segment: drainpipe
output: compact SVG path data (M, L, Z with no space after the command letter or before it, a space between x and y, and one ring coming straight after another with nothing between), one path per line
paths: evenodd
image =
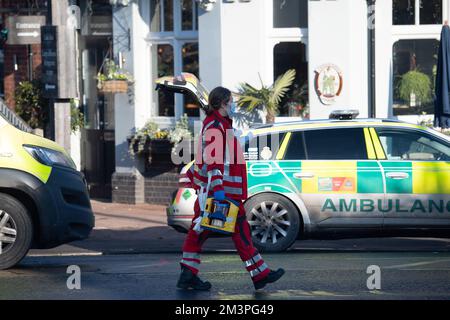
M376 0L366 0L367 2L368 40L368 115L371 119L376 117L376 93L375 86L376 82L375 71L375 6Z

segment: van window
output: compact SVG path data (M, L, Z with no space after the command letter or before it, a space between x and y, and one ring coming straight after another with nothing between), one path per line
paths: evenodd
M271 160L275 159L281 144L285 136L285 133L272 133L274 134L262 135L253 137L251 140L245 143L244 158L247 161L267 160Z
M362 128L343 128L341 129L332 129L308 130L303 132L304 145L306 146L304 158L310 160L364 160L368 159L365 141L364 133ZM301 150L301 146L298 146L299 141L298 134L291 137L294 144L294 148ZM298 151L301 157L301 151Z
M447 145L431 135L414 131L404 130L377 129L380 141L383 147L388 160L431 161L450 161L450 145Z

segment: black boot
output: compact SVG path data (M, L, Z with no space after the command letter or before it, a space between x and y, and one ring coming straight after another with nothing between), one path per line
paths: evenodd
M211 284L207 281L203 281L188 268L184 267L182 267L182 271L177 284L177 287L183 289L191 289L195 290L204 291L210 290L211 286Z
M255 288L256 290L264 288L266 285L266 284L275 282L281 278L284 274L285 273L284 269L280 268L278 270L274 271L271 270L267 277L259 281L254 283Z

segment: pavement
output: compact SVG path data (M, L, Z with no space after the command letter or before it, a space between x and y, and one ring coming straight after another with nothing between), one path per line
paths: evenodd
M145 254L158 253L180 253L185 234L176 231L167 225L166 207L161 205L142 204L136 205L129 205L93 200L92 205L96 220L96 226L88 239L74 242L48 250L31 250L29 256L81 255ZM289 251L406 251L450 252L450 239L430 238L389 238L367 239L321 240L298 240ZM204 246L204 252L225 252L235 250L230 238L210 238Z

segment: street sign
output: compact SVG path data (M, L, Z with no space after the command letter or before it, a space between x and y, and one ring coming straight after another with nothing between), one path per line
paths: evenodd
M89 19L87 27L88 27L88 31L87 32L83 32L83 35L96 36L112 36L113 32L113 26L112 17L110 16L91 16Z
M43 96L47 98L58 98L58 67L57 44L57 26L42 26L41 31L41 40L42 70Z
M9 16L6 21L6 28L9 30L7 44L10 45L18 45L39 44L41 41L41 26L45 25L46 21L46 16Z

